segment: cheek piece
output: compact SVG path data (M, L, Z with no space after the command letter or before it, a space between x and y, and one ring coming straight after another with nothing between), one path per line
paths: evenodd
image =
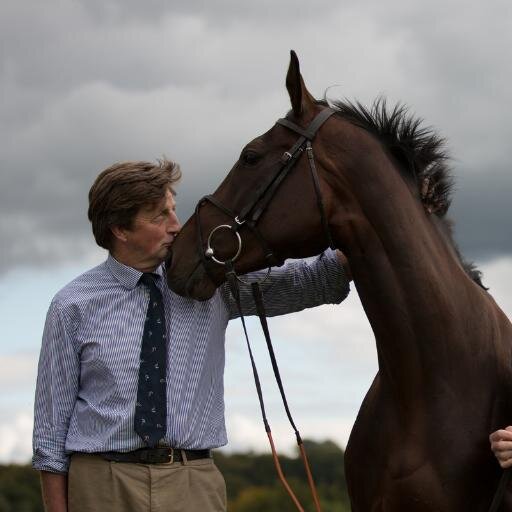
M276 123L293 131L299 135L298 139L290 149L284 152L274 172L270 174L270 178L262 183L247 200L247 203L239 213L234 212L222 204L212 195L206 195L197 204L195 210L197 226L197 236L198 252L205 271L214 284L219 282L211 270L211 265L220 265L225 267L226 273L239 257L243 248L243 244L239 231L245 227L254 234L263 250L268 268L266 279L270 272L270 267L282 264L281 260L275 256L257 227L258 221L270 203L277 190L304 152L306 152L317 202L321 224L328 247L335 248L328 225L313 153L312 142L321 126L336 112L329 108L324 108L305 129L286 118L279 119ZM231 224L221 224L212 229L207 237L206 250L200 220L200 208L208 202L233 220ZM213 245L213 235L221 229L230 230L237 239L237 249L231 258L223 260L215 256L215 249ZM235 274L236 279L241 280L239 276Z

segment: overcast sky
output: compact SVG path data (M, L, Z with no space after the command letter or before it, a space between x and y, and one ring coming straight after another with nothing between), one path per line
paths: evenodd
M321 98L328 87L328 97L358 99L367 104L380 94L388 97L390 102L401 101L448 140L457 184L451 216L456 220L456 237L464 253L490 272L501 304L510 305L507 285L512 278L512 237L510 227L512 185L511 158L512 5L509 1L465 2L391 0L386 2L319 0L210 1L118 0L6 0L0 4L0 230L3 244L0 256L0 326L0 359L24 383L22 405L9 399L2 402L0 431L27 446L16 434L30 431L32 380L44 315L52 294L77 272L103 259L103 253L95 247L86 217L87 193L96 175L115 161L137 159L153 160L164 155L181 163L184 176L178 191L178 210L184 221L199 197L213 190L231 167L244 143L267 129L290 108L284 82L291 47L297 51L305 80L312 94ZM333 388L357 387L342 414L325 419L326 432L345 432L337 438L345 441L358 404L376 368L371 333L354 297L337 329L351 339L364 339L365 349L359 354L361 367L347 344L340 343L338 358L347 366L340 383L329 383L325 403L335 401ZM301 332L317 332L334 311L322 309L318 316L294 316L279 327L282 333L298 325ZM249 429L250 418L241 401L229 395L235 413L229 416L234 431ZM21 335L16 323L21 317L11 298L30 301L31 323ZM0 446L0 457L9 458L14 449ZM330 353L318 365L334 363ZM237 378L228 368L227 380Z

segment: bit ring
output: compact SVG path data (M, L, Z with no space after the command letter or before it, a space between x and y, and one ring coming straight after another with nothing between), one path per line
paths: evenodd
M216 227L211 231L208 237L206 250L205 251L205 257L212 259L216 263L221 265L225 265L227 261L235 262L241 253L242 245L242 241L240 235L231 225L224 224ZM212 238L215 233L221 229L228 229L233 232L236 236L238 241L238 248L233 258L229 258L223 261L218 259L214 256L214 250L211 245Z

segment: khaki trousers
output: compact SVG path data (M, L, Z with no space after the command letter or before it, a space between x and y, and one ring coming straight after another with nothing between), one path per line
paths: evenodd
M101 456L85 454L72 454L68 477L68 512L226 512L226 491L224 479L212 459L204 459L173 463L151 464L126 463L106 461Z

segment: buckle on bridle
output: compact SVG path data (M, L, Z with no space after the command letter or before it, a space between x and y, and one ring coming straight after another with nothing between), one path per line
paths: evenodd
M281 158L281 162L283 163L287 163L290 159L291 160L293 155L289 152L288 151L284 152Z

